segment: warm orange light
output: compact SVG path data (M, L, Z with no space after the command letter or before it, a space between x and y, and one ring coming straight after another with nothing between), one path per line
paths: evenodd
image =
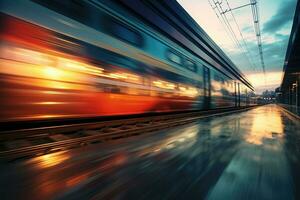
M128 73L119 72L115 73L111 73L100 75L102 76L114 79L122 80L123 81L131 82L140 83L141 85L141 78L137 75L132 74Z
M62 71L56 68L52 67L45 67L44 69L45 77L52 79L60 79L58 78L62 75Z
M34 104L43 105L55 105L62 104L66 104L66 102L38 102Z
M1 46L1 57L5 59L0 61L2 66L0 72L8 74L18 75L57 81L57 82L44 85L41 81L38 86L43 86L51 88L64 89L75 89L79 86L70 84L70 82L84 84L89 83L93 83L94 80L88 76L91 75L123 81L143 85L143 78L138 75L126 72L109 72L104 70L103 68L94 66L87 63L66 58L59 56L27 49L6 44ZM152 85L158 88L164 89L175 94L177 93L182 96L194 97L198 95L199 93L197 88L191 86L183 85L178 87L177 84L162 80L152 81ZM13 61L14 59L17 63Z
M191 97L195 97L200 94L199 93L198 89L194 87L187 86L183 87L185 86L181 86L179 87L180 93L179 91L180 95L185 96Z
M61 163L69 158L69 156L66 152L60 151L62 152L53 153L40 156L29 161L30 162L36 162L38 167L41 168L46 168L50 167L55 166Z
M279 112L267 112L263 114L261 113L260 113L254 116L253 123L250 134L246 136L246 141L253 144L260 145L263 143L263 139L267 138L271 139L275 133L277 137L281 137L283 133L283 128L282 119ZM256 111L259 112L259 109ZM272 109L271 106L270 109Z
M171 90L174 90L176 86L175 84L165 81L159 80L155 80L157 81L153 81L152 84L157 87L159 88Z

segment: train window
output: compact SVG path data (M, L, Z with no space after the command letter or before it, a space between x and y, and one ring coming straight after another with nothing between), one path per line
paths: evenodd
M170 50L168 51L167 52L167 58L171 61L175 63L180 65L182 64L182 60L180 56L179 57L179 53L176 53Z
M128 26L120 22L113 19L108 19L110 20L106 20L105 28L109 33L118 38L122 40L132 44L136 46L142 46L142 37L140 33Z
M197 72L197 67L195 63L193 61L186 59L184 65L185 67L194 72Z

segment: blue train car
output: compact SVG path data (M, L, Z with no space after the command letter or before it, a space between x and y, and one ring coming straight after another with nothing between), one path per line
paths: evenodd
M0 7L1 17L1 65L0 69L1 95L1 108L0 121L13 121L106 116L126 115L146 113L194 110L204 110L214 108L242 106L249 104L247 92L253 90L252 86L222 51L192 19L176 1L150 1L114 0L110 1L98 0L3 0Z

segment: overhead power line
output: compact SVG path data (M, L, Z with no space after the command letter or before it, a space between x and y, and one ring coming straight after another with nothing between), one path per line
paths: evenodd
M265 73L265 66L263 52L262 48L261 35L260 27L259 16L257 1L255 0L250 0L250 3L253 17L254 27L256 34L258 48L260 57L261 63L263 69L264 75Z
M250 63L254 69L255 71L256 67L254 60L253 62L253 57L251 52L247 44L240 28L234 15L232 11L233 10L244 7L250 5L248 4L241 6L237 7L233 9L231 7L229 4L228 0L225 0L227 4L229 10L228 11L230 12L234 22L236 26L243 43L245 48L246 48L246 52L248 52L250 58L249 58L251 62Z
M229 4L226 0L227 6L229 8L225 9L222 5L223 1L219 1L213 0L208 0L209 3L214 11L220 22L223 26L225 29L227 33L231 38L234 43L241 51L246 58L252 68L255 70L256 68L252 59L252 57L249 49L246 43L239 26L231 10L232 10ZM230 23L225 13L230 11L231 13L231 15L236 25L241 38L243 43L241 44Z
M258 6L257 0L250 0L250 3L233 8L230 7L228 0L225 0L227 6L226 10L223 5L222 7L223 1L224 0L208 0L211 6L221 23L224 27L228 35L228 32L232 39L233 37L233 41L237 46L237 47L241 48L243 53L247 57L248 61L254 70L256 69L255 62L252 61L253 57L251 53L240 28L234 15L232 11L238 9L248 6L251 6L252 15L253 19L254 29L256 35L258 50L259 55L262 69L265 75L265 66L262 45L261 32L260 28ZM226 15L229 11L230 13L232 18L237 28L239 34L241 38L242 42L243 45L241 45L232 27ZM212 5L211 1L213 2L214 6Z
M223 16L222 16L218 14L220 12L216 12L215 9L220 9L216 6L213 6L211 2L209 1L211 0L208 0L209 3L217 17L220 23L220 25L221 23L223 27L227 34L234 44L239 48L240 48L237 42L236 38L233 37L231 33L230 33L226 23L222 22L224 21Z

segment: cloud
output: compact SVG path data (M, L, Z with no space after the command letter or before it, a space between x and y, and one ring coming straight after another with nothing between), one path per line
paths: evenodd
M264 43L263 46L263 50L266 66L266 70L269 71L281 69L283 68L283 64L286 51L289 38L289 36L288 35L284 36L283 35L279 37L276 37L276 40L272 43Z
M264 24L263 28L263 32L268 33L273 33L278 31L282 28L289 22L292 20L294 14L295 6L295 1L291 0L285 0L287 1L283 1L276 13L276 14L272 16L270 20Z
M273 89L279 86L280 82L280 75L282 72L283 65L293 19L294 11L296 6L297 0L277 0L261 1L260 4L262 6L260 11L261 15L262 46L263 50L265 64L266 74L270 74L267 79L267 84L265 84L261 66L259 53L253 25L251 9L246 9L236 10L234 13L244 37L248 52L246 52L248 59L242 49L238 48L226 33L224 27L220 23L213 10L207 0L200 1L198 0L178 0L184 7L210 36L223 50L235 64L247 77L249 76L255 86L258 93L259 93L266 89ZM233 28L242 46L243 43L233 22L232 24ZM230 0L229 1L235 8L234 4L239 5L238 1ZM272 72L279 72L275 74ZM200 10L204 12L199 12Z
M288 37L289 39L289 35L279 33L275 33L275 35L274 36L278 39L283 40L287 38Z
M247 75L247 77L255 88L256 93L260 93L265 90L267 89L271 89L273 90L280 85L282 77L283 72L279 71L273 71L275 72L270 72L265 75L262 73L255 73Z

